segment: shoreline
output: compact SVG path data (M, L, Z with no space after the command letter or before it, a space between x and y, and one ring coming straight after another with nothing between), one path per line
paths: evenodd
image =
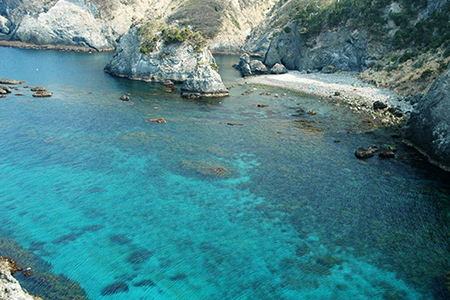
M354 72L342 72L330 74L316 73L305 74L298 71L290 71L285 74L275 74L246 77L242 79L247 84L265 85L269 86L285 88L289 90L325 98L330 98L347 103L351 109L359 112L378 113L373 108L373 103L380 101L384 103L389 107L397 108L407 115L412 111L413 107L409 102L403 100L401 96L396 95L393 91L382 88L378 88L363 82L358 77L358 73ZM383 113L386 110L377 110L383 114L378 117L387 117Z
M0 38L0 47L13 48L27 49L40 50L48 50L65 51L69 51L83 53L96 53L113 51L115 49L108 49L100 50L92 48L79 46L63 45L38 45L19 41L15 41L1 40Z

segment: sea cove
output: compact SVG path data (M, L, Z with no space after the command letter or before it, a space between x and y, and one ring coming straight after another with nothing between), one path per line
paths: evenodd
M160 84L140 82L113 77L103 72L103 68L111 58L111 53L78 53L0 48L0 77L26 81L14 94L0 100L0 236L13 239L52 265L52 271L77 281L91 299L447 299L450 267L449 243L450 179L448 174L428 164L385 129L369 127L364 117L330 101L280 89L245 84L231 65L239 59L235 56L216 56L224 84L231 87L229 98L185 101L177 90L170 93ZM358 159L353 155L356 148L373 144L378 146L395 144L399 149L396 159ZM24 85L45 87L53 92L53 97L44 99L34 99ZM165 118L165 125L147 121L156 118ZM125 93L130 93L129 103L118 100Z

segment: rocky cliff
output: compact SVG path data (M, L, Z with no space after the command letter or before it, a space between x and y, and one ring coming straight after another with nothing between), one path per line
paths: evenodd
M449 116L450 108L450 70L447 73L439 77L430 88L426 96L418 103L410 117L407 126L405 137L409 143L429 158L430 161L448 171L450 171L450 120Z
M372 58L380 54L375 47L369 45L371 44L367 34L364 30L349 30L349 28L341 28L335 31L325 31L321 33L313 39L307 39L299 33L300 29L296 24L291 24L286 31L281 32L273 38L265 55L264 63L270 68L277 63L281 63L291 70L311 70L318 71L325 70L361 71L367 68Z
M224 85L219 74L216 70L217 66L211 53L201 40L194 40L200 36L186 28L182 30L175 27L162 30L166 35L157 34L153 37L140 34L141 28L135 28L121 38L112 61L105 67L105 71L113 75L138 80L158 82L163 82L169 80L174 82L183 83L183 95L195 97L201 96L205 97L224 96L228 95L228 91Z
M168 24L178 23L182 25L189 25L194 29L203 32L209 39L211 49L216 52L239 52L248 34L265 18L265 14L274 4L276 0L228 0L224 1L212 0L139 0L126 1L114 0L50 0L45 2L36 0L5 0L0 3L0 14L10 22L7 30L2 27L3 39L20 41L40 45L48 44L53 45L69 45L86 47L96 50L108 50L114 48L118 39L127 32L133 24L149 21L156 21ZM7 22L0 19L3 25Z
M20 284L12 275L15 271L15 262L7 258L0 257L0 299L5 300L43 300L40 297L31 295L20 286Z

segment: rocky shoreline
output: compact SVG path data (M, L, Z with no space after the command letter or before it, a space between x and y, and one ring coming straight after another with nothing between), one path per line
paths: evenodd
M39 45L18 41L14 41L0 40L0 47L17 48L23 49L44 50L68 51L84 53L97 52L102 52L113 51L113 49L101 50L96 50L91 48L78 46L64 45Z
M285 74L275 74L247 77L243 79L244 83L279 87L307 94L329 99L346 104L351 110L361 113L368 113L375 119L379 119L385 125L392 125L397 124L411 113L413 107L411 103L398 96L394 92L384 89L375 87L365 83L358 79L358 73L354 72L339 72L330 74L318 73L310 73L295 71L290 71ZM379 107L381 103L385 105ZM396 114L390 112L397 112Z
M13 277L13 274L18 271L23 271L23 268L19 267L15 261L9 258L0 256L0 299L5 300L42 300L42 298L38 296L32 295L24 289L21 286L17 279ZM26 273L29 270L25 270Z

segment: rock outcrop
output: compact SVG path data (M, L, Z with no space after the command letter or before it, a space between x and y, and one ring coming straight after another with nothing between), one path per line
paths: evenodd
M278 1L274 0L247 0L243 1L225 0L201 0L197 1L171 0L135 0L131 1L109 0L51 0L47 1L33 0L5 0L0 2L0 14L8 20L0 20L0 34L7 35L6 40L20 41L31 44L44 45L77 46L86 47L96 50L107 50L116 46L116 41L138 22L162 22L168 24L190 24L195 29L201 31L209 37L209 44L212 51L227 53L240 51L248 34L264 20L267 12Z
M5 300L41 300L43 299L37 296L33 296L23 289L20 284L12 275L15 271L14 261L8 258L0 257L0 299Z
M10 33L10 29L12 25L11 21L0 15L0 34L2 34L6 35Z
M314 37L307 39L302 35L296 25L291 24L292 29L289 33L283 32L273 38L265 57L264 62L268 67L272 67L277 63L281 63L291 70L327 70L358 71L362 71L367 67L374 55L378 55L375 47L369 47L369 40L365 32L356 30L352 31L342 28L335 31L325 31Z
M111 50L114 46L114 42L109 39L113 36L111 28L100 20L96 19L93 13L95 10L92 6L88 6L84 1L73 1L60 0L51 8L46 12L41 13L37 16L27 15L23 18L20 24L13 34L13 39L28 42L39 45L67 45L80 46L90 48L97 50Z
M210 97L224 97L230 95L228 90L223 83L221 78L218 72L214 70L211 66L207 65L203 65L197 67L193 74L192 74L185 80L181 89L183 97L191 98Z
M262 61L255 59L251 59L249 54L245 53L241 55L239 63L233 65L236 69L240 71L243 77L255 75L269 74L283 74L288 72L287 68L283 65L279 63L274 64L270 70Z
M167 43L160 36L155 38L152 42L151 50L143 51L142 45L146 43L137 33L137 29L133 29L128 33L122 37L112 60L105 68L106 72L116 76L125 77L136 80L140 80L152 82L164 82L168 80L178 83L184 83L183 88L183 93L186 97L190 93L200 96L224 96L228 94L219 74L215 69L216 65L215 60L210 51L205 47L197 47L188 41Z
M450 109L450 70L445 74L437 78L430 88L427 94L415 107L408 121L405 135L406 141L428 157L431 162L450 172L450 119L448 116Z

